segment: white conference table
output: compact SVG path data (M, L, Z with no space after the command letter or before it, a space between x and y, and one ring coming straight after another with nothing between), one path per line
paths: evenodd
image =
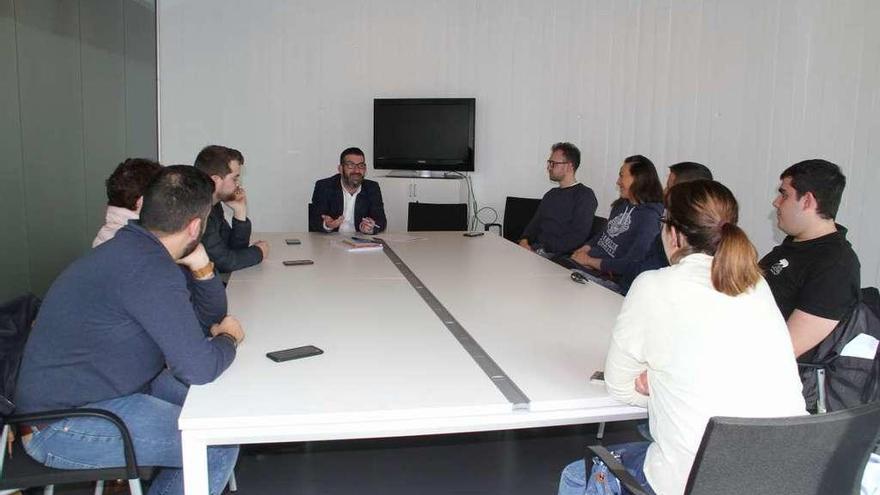
M191 387L179 420L182 436L185 489L188 494L208 493L206 447L213 445L371 438L466 432L636 419L645 417L647 411L611 400L603 386L589 382L590 374L603 368L610 332L623 298L599 286L572 283L568 271L492 234L468 239L453 231L380 236L529 400L517 406L504 395L383 251L348 252L340 234L255 234L270 243L270 256L260 265L234 273L227 288L231 313L240 319L247 334L230 368L212 384ZM265 358L267 352L310 344L325 350L323 355L280 363ZM313 259L315 265L283 267L285 259ZM286 246L284 238L301 238L302 245Z

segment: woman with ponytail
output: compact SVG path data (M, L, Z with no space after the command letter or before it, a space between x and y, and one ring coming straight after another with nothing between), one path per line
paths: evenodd
M605 380L609 393L620 401L648 408L652 441L610 447L650 494L682 494L708 419L713 416L770 417L806 414L797 368L787 328L757 265L757 251L738 225L738 205L731 191L718 182L703 180L678 184L668 191L661 235L671 267L639 274L629 291L615 325L605 367ZM559 494L583 494L589 480L582 460L565 467L560 482Z

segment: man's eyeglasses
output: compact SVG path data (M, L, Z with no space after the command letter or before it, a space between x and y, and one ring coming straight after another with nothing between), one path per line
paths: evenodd
M356 169L361 170L365 170L367 167L365 162L353 163L355 162L345 161L343 164L346 169L348 170L352 170Z
M569 161L556 161L547 159L546 163L548 167L551 167L559 165L563 165L567 163L572 163Z

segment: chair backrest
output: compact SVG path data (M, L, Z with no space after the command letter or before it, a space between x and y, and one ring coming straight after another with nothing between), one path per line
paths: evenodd
M862 300L874 313L876 315L880 318L880 291L875 287L866 287L861 289L861 296Z
M594 214L593 221L588 239L592 239L602 232L606 227L608 222L607 218L596 215Z
M710 418L690 473L685 493L692 495L761 494L840 495L858 495L861 475L880 432L880 402L845 410L821 415L761 419L718 417Z
M880 340L880 317L870 306L870 301L863 298L865 294L871 295L871 287L862 291L863 297L829 335L812 350L799 358L804 396L809 410L815 409L832 411L845 409L880 399L880 353L876 352L873 359L850 355L844 351L853 340L863 334ZM821 392L816 369L821 369L825 377Z
M410 202L408 209L408 231L463 231L468 229L467 220L467 203L430 203Z
M308 214L307 223L309 232L320 232L318 226L314 225L315 221L314 217L314 207L313 203L308 203L307 214Z
M502 233L504 238L513 242L518 242L522 237L523 232L528 224L534 216L542 200L533 198L512 197L508 196L505 203L505 207Z
M14 402L15 388L20 364L25 345L41 301L31 293L18 297L0 306L0 416L9 416L15 409Z

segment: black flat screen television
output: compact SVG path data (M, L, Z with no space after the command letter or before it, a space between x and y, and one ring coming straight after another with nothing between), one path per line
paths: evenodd
M375 169L434 171L474 171L474 142L475 98L436 98L432 99L374 99L374 159L373 164Z

